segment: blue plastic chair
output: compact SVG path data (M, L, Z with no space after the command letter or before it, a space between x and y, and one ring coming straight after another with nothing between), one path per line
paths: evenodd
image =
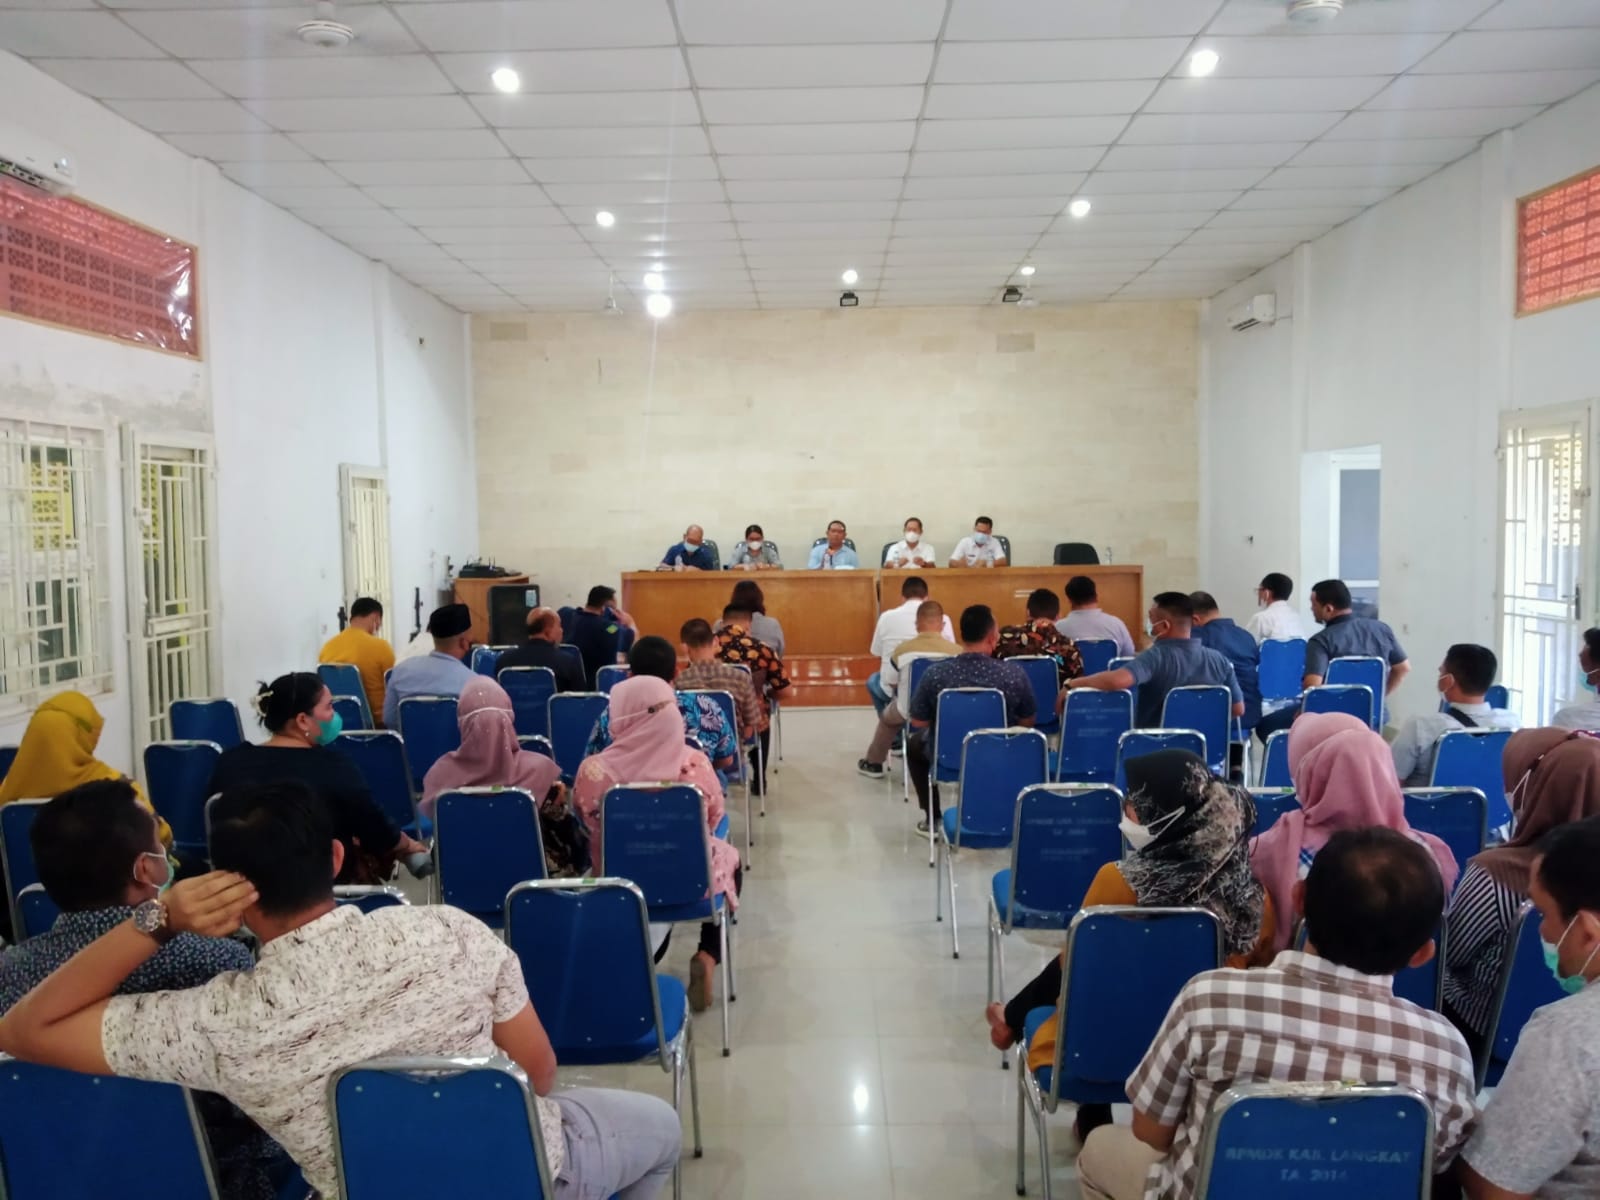
M1406 966L1393 975L1392 994L1431 1011L1442 1011L1444 978L1443 965L1446 960L1446 924L1442 917L1432 936L1436 952L1427 962L1419 966ZM1307 928L1302 921L1295 935L1295 949L1303 949L1307 939Z
M1258 681L1264 704L1299 700L1304 672L1306 639L1290 639L1271 639L1261 643Z
M3 870L8 905L13 929L19 928L17 896L26 886L39 882L30 840L31 827L41 807L49 802L47 798L15 800L0 807L0 866Z
M1244 1084L1229 1089L1218 1098L1208 1115L1199 1158L1197 1200L1313 1194L1380 1200L1412 1200L1429 1193L1434 1165L1433 1113L1427 1100L1416 1090L1401 1086L1334 1082ZM1284 1182L1298 1161L1298 1185Z
M19 942L44 932L51 928L60 912L59 908L40 883L33 883L22 889L17 898L17 905L19 924L14 927L15 940Z
M1125 765L1129 759L1162 750L1173 749L1187 750L1205 759L1205 738L1195 729L1131 729L1119 738L1116 769L1114 782L1119 791L1127 792Z
M211 741L225 750L244 743L244 735L238 711L231 699L223 698L174 700L169 707L168 715L172 741Z
M1110 669L1112 662L1117 656L1117 643L1111 639L1078 639L1073 642L1081 656L1084 675L1098 674Z
M392 886L370 885L342 885L334 887L334 896L336 903L342 906L352 906L367 914L389 907L409 906L410 902L401 890Z
M636 784L609 789L602 799L600 875L633 881L645 899L649 920L656 923L712 922L717 925L721 942L722 986L722 1055L731 1055L729 1005L736 996L726 900L722 894L713 895L710 834L706 826L704 797L698 788L687 784Z
M1381 731L1384 720L1384 700L1387 688L1388 664L1384 659L1373 656L1346 656L1331 659L1324 681L1325 685L1342 686L1350 685L1365 686L1370 690L1373 702L1368 722L1375 731Z
M1405 819L1413 829L1434 835L1446 843L1463 872L1468 860L1483 850L1487 840L1487 801L1481 792L1473 788L1403 789Z
M566 781L571 784L585 756L585 748L600 716L608 707L608 695L599 691L557 693L548 700L548 721L553 755Z
M1008 847L1014 842L1017 799L1027 789L1048 782L1048 745L1045 736L1035 729L1015 728L972 730L963 740L957 806L942 810L936 843L938 857L935 884L935 919L940 921L941 873L949 885L952 958L959 958L958 916L952 855L964 848L980 850Z
M446 754L460 748L460 736L457 696L414 696L401 700L398 711L399 729L413 781L422 781L433 764Z
M1289 730L1280 730L1269 735L1265 745L1261 786L1265 788L1291 788L1293 784L1289 768L1288 747Z
M1270 829L1284 814L1295 810L1299 806L1294 788L1286 787L1250 788L1250 795L1256 809L1256 819L1252 836L1258 836Z
M1486 694L1486 701L1492 709L1501 710L1508 710L1510 706L1509 690L1505 685L1495 684L1490 687Z
M439 901L464 910L497 929L503 925L506 896L517 883L548 877L536 799L523 788L469 787L443 793L437 798L433 852L437 870L435 884Z
M1115 779L1118 741L1133 725L1133 694L1127 691L1101 691L1084 688L1068 691L1063 712L1063 725L1056 761L1055 779L1059 782L1081 784L1110 784Z
M506 944L518 955L531 1000L559 1061L570 1066L627 1064L654 1057L673 1082L673 1105L680 1113L685 1074L690 1084L695 1158L703 1156L693 1035L686 990L679 979L656 973L644 894L628 880L608 878L589 880L550 880L517 884L505 899ZM674 1194L681 1197L681 1163L674 1173Z
M1205 751L1202 755L1211 771L1220 776L1226 776L1228 767L1228 750L1233 723L1231 691L1226 687L1217 685L1191 685L1172 688L1164 700L1161 726L1167 729L1188 729L1198 731L1205 740Z
M1374 692L1365 685L1324 685L1308 689L1304 694L1301 710L1305 713L1341 712L1355 717L1371 726L1375 718L1371 715L1375 707Z
M204 805L211 794L210 781L223 749L215 743L200 741L151 742L143 751L144 772L150 799L157 814L167 821L173 835L172 850L180 861L203 863L209 860Z
M1053 657L1046 655L1026 655L1013 657L1006 660L1022 669L1028 678L1036 702L1036 718L1032 728L1047 736L1060 731L1060 721L1056 711L1056 703L1060 688L1059 666Z
M345 728L372 729L376 724L368 703L364 686L358 668L349 663L318 664L317 673L334 698L338 708L338 699L346 697L354 699L358 703L362 716L359 724L352 724L349 716L345 715Z
M475 673L493 678L497 675L499 661L503 654L513 647L502 645L478 645L473 648L470 660L470 667Z
M558 645L558 651L569 658L587 678L587 672L580 647L574 644L563 642Z
M1123 656L1112 659L1108 669L1116 670L1130 667L1134 660L1132 656ZM1135 711L1137 711L1139 692L1140 688L1136 685L1129 690L1133 700Z
M907 659L895 700L903 715L909 712L909 702L914 696L927 669L934 663L947 656L916 656ZM903 800L909 803L912 791L909 781L909 769L902 755L902 780Z
M541 735L529 735L519 734L517 738L520 747L524 750L540 754L553 759L554 754L548 737Z
M414 805L419 778L413 776L403 740L400 734L392 730L376 731L345 731L335 740L334 747L353 761L377 804L395 825L412 836L425 839L431 833L431 823L420 818Z
M510 698L513 707L514 727L518 735L530 735L549 736L548 702L556 693L556 681L554 671L546 667L510 667L500 672L496 678Z
M1485 798L1488 830L1498 830L1510 824L1512 816L1505 790L1502 763L1505 748L1512 731L1501 729L1458 729L1445 732L1439 739L1430 786L1434 788L1469 788L1479 790Z
M17 755L19 748L16 744L0 746L0 782L2 782L9 771Z
M937 694L935 708L934 741L930 774L930 798L936 794L940 783L958 782L966 736L976 729L1006 728L1008 721L1003 693L994 688L945 688ZM930 868L936 865L936 841L937 823L930 819L928 825Z
M189 1091L175 1085L113 1076L89 1075L20 1061L0 1055L0 1150L6 1200L217 1200L218 1185L208 1142ZM137 1129L139 1152L130 1154L129 1135Z
M628 666L620 664L609 664L601 667L597 673L596 690L608 695L616 684L630 677L631 672Z
M520 1200L551 1200L554 1192L537 1112L523 1075L508 1059L496 1058L393 1058L372 1060L335 1071L328 1084L328 1099L342 1200L390 1200L399 1195L437 1196L516 1197ZM400 1153L406 1147L426 1147L426 1153Z
M1540 931L1541 913L1529 903L1522 910L1507 936L1500 978L1489 1024L1489 1035L1478 1066L1479 1088L1497 1085L1516 1047L1522 1029L1537 1008L1563 1000L1566 996L1544 964Z
M1200 908L1149 908L1115 906L1084 909L1073 918L1066 935L1062 992L1054 1009L1042 1008L1028 1015L1024 1037L1014 1050L1020 1092L1016 1183L1018 1194L1025 1194L1025 1135L1020 1110L1033 1116L1048 1197L1050 1162L1045 1114L1055 1112L1060 1098L1079 1103L1126 1104L1125 1081L1144 1056L1176 996L1197 973L1218 968L1223 960L1221 928L1214 913ZM1054 1063L1036 1071L1027 1066L1029 1041L1053 1011L1057 1018Z
M350 695L336 695L332 697L332 706L340 718L342 730L361 731L373 728L368 720L366 706L359 697Z
M732 779L742 785L744 796L744 822L746 830L744 865L747 870L753 865L753 843L751 774L748 757L744 752L736 756L735 772ZM706 689L682 689L685 694L706 697L718 706L730 730L734 730L737 738L738 725L736 702L731 692ZM740 741L742 751L759 744L753 738L750 742ZM728 819L725 811L724 822Z

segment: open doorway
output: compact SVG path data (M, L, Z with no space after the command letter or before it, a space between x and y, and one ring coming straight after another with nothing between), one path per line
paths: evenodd
M1354 610L1358 615L1377 618L1381 608L1380 562L1381 448L1376 445L1305 453L1302 466L1302 576L1307 586L1326 577L1343 579L1351 591Z

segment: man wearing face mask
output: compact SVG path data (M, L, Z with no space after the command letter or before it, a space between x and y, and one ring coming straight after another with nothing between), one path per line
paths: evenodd
M1530 897L1539 910L1546 963L1568 998L1537 1010L1520 1032L1515 1051L1462 1156L1461 1181L1468 1200L1589 1200L1600 1192L1600 1043L1594 1035L1600 1020L1600 910L1600 819L1593 818L1558 828L1543 841L1530 878Z
M1445 706L1441 711L1411 716L1402 725L1390 749L1403 788L1430 786L1439 739L1449 730L1469 728L1519 729L1521 720L1511 711L1492 709L1485 697L1497 674L1497 657L1486 647L1470 644L1451 645L1439 669L1437 685Z
M883 566L889 568L915 569L936 567L938 559L934 548L923 541L923 524L919 517L911 517L904 523L902 540L890 545L885 552Z
M1600 679L1600 628L1592 628L1585 631L1579 654L1578 683L1582 690L1577 701L1558 710L1551 723L1554 727L1586 731L1600 730L1600 698L1597 694L1597 683Z
M783 569L776 545L766 540L761 525L751 524L746 529L744 539L735 551L730 561L732 569L750 571Z
M950 559L950 567L1002 567L1007 565L1006 555L998 538L994 536L992 519L987 516L979 516L974 523L973 533L962 539L955 548Z
M690 525L680 541L667 549L657 569L662 570L685 570L689 569L708 571L717 569L716 555L710 545L705 542L703 528L698 525Z

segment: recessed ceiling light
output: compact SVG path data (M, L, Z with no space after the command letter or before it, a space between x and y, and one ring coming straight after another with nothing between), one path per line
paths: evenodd
M519 73L511 67L500 67L492 72L490 77L492 85L500 92L510 94L520 91L521 81Z
M1091 204L1089 200L1080 198L1074 200L1069 204L1068 209L1069 214L1075 218L1083 218L1091 211Z
M613 213L607 210L598 210L595 215L596 224L603 228L609 228L614 226L616 219Z
M848 286L853 285L859 280L859 273L853 268L848 268L842 274L841 278L843 283Z
M1025 277L1030 277L1035 274L1036 267L1031 264L1024 264L1019 269L1019 274Z
M671 313L673 305L671 298L663 292L653 292L647 297L645 306L647 311L652 318L663 319Z
M1211 75L1219 64L1219 55L1212 49L1201 49L1194 52L1190 57L1188 65L1188 74L1193 77L1203 77Z
M643 286L652 293L662 292L664 288L664 277L658 272L652 271L643 275Z

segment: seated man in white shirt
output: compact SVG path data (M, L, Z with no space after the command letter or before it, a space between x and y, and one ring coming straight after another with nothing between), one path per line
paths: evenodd
M1250 618L1245 629L1255 637L1258 644L1268 640L1281 640L1304 639L1307 635L1299 613L1288 603L1293 591L1293 582L1286 574L1275 572L1264 575L1257 589L1259 611Z
M922 541L923 525L919 517L907 518L903 528L903 538L889 547L885 553L883 566L891 568L912 569L932 568L937 566L937 556L933 547Z
M1445 710L1409 717L1403 724L1391 748L1396 770L1403 788L1430 787L1439 739L1449 730L1469 728L1519 729L1520 721L1511 711L1492 709L1485 698L1497 675L1497 658L1489 648L1474 644L1458 644L1450 646L1439 668L1438 689L1447 706Z
M1557 711L1551 723L1555 727L1583 731L1600 731L1600 696L1597 696L1597 678L1600 674L1600 628L1591 628L1585 631L1579 654L1579 681L1584 693L1578 702L1563 707Z
M986 516L979 516L974 523L973 533L959 541L950 559L950 567L996 567L1008 565L1006 556L998 540L993 536L993 520Z
M879 617L869 651L880 659L880 669L869 676L865 684L879 717L892 700L892 690L882 685L892 670L892 655L900 644L916 636L918 629L917 617L919 606L927 599L929 590L926 581L915 575L902 581L900 592L903 601L898 607L885 610ZM948 616L943 616L942 636L953 643L953 630Z

